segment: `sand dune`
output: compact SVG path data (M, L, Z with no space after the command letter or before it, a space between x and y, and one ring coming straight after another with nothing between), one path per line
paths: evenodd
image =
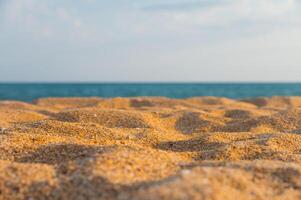
M0 101L0 199L121 199L180 199L213 200L240 199L261 200L276 199L301 199L301 97L279 97L238 100L212 97L199 97L184 99L170 99L162 97L118 98L108 99L96 98L51 98L39 99L31 103L12 101Z

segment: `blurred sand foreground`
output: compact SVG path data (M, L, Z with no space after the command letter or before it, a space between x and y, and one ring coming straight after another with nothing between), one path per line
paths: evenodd
M116 98L112 99L92 98L54 98L40 99L32 104L14 101L0 101L0 200L21 199L121 199L169 199L193 199L224 200L231 199L274 200L301 199L301 97L284 97L262 98L247 100L233 100L225 98L204 97L184 99L152 98Z

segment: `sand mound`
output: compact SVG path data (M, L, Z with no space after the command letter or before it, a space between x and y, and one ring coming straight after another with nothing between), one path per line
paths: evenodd
M92 165L96 165L93 170L93 174L104 177L108 180L113 183L126 184L130 184L138 182L159 180L167 177L176 173L180 169L179 164L185 161L192 161L182 156L171 153L166 152L149 148L133 147L125 146L123 147L116 147L110 151L101 155L98 155L95 160L92 161Z
M225 98L203 97L184 99L170 99L162 97L114 98L110 99L94 98L48 98L37 100L34 104L12 101L0 102L0 199L121 199L197 199L222 200L239 198L252 200L263 199L268 200L281 199L301 199L301 113L299 97L284 97L262 98L250 100L234 100Z
M300 147L301 141L301 136L292 134L288 136L285 134L267 134L251 135L244 133L234 134L236 135L230 139L232 140L225 141L221 141L221 138L225 137L224 133L220 134L210 135L205 143L205 145L216 143L205 150L199 152L199 159L204 160L254 160L258 159L279 160L291 162L293 161L299 163L301 160L299 153L301 149Z
M275 113L275 111L266 110L254 109L250 109L244 108L246 109L225 109L224 112L224 117L225 117L238 120L254 118L264 116L268 116Z
M119 98L105 99L101 102L99 103L99 107L106 108L126 109L130 109L134 108L135 109L152 107L169 108L179 105L181 105L181 100L171 99L170 99L163 97L152 97L146 98L138 97L136 98Z
M36 112L23 110L15 109L10 109L0 108L0 128L7 128L11 126L17 122L21 122L36 121L41 120L47 118L44 115Z
M298 133L301 129L301 110L299 109L286 109L288 110L281 111L275 114L268 116L264 116L256 118L245 120L237 120L227 124L224 129L225 131L229 131L236 132L240 131L263 132L296 132Z
M88 122L95 123L109 127L114 128L112 127L129 128L146 128L150 127L143 118L145 117L141 114L136 112L125 111L119 110L85 110L81 109L83 110L76 110L60 113L57 115L57 119L62 121L73 122Z
M262 97L254 99L246 99L241 101L246 102L247 102L255 105L261 107L272 107L281 108L296 107L300 107L301 105L301 97L285 97L275 96L277 97L265 98L267 97Z
M41 190L38 193L46 192L51 189L51 186L55 184L56 180L55 179L55 171L53 167L48 165L38 164L28 164L14 163L6 161L0 161L0 199L29 199L33 196L35 196L35 190L30 188L36 187L40 187Z
M94 97L92 98L42 98L35 101L34 102L36 105L46 107L51 107L57 109L77 108L82 107L89 107L99 105L97 104L103 100L100 98Z
M204 106L217 105L227 105L232 104L236 101L234 100L233 100L226 98L210 97L192 97L194 98L189 98L185 101L189 101L188 102Z
M193 106L205 109L209 108L214 108L214 109L222 107L223 108L231 107L236 108L242 108L240 107L249 108L255 108L256 106L246 101L239 101L226 98L210 97L192 97L194 98L189 98L185 100L186 104L195 105Z
M21 110L39 110L39 107L32 104L18 101L0 101L0 108L10 109Z
M177 199L181 200L188 199L235 199L235 198L255 200L260 199L296 199L300 198L299 190L301 185L300 176L300 167L295 165L289 165L279 162L257 162L252 163L246 162L223 164L225 163L204 163L195 166L190 169L185 169L179 172L179 174L170 178L161 181L155 184L147 184L139 188L139 191L131 198L136 199ZM286 187L291 189L280 192L279 191L279 187Z

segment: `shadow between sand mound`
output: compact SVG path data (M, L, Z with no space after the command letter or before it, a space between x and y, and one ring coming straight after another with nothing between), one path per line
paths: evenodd
M121 185L112 183L105 178L100 176L93 176L91 173L94 164L95 156L109 151L114 147L108 146L104 147L72 144L51 144L40 147L36 150L17 159L16 162L23 163L36 163L53 165L56 170L54 179L58 183L54 185L49 182L41 181L43 182L33 182L27 189L24 195L25 199L96 199L107 199L116 198L120 192L126 189L126 187ZM14 190L20 186L11 184L10 189Z
M221 141L215 141L220 136L218 135L206 135L200 138L193 139L181 141L174 141L162 142L154 146L154 147L164 151L168 151L192 153L192 158L197 161L198 160L217 160L224 161L247 160L253 160L262 159L275 160L300 163L301 159L300 151L294 149L293 147L298 144L292 144L292 147L286 146L281 146L281 140L277 142L277 135L272 135L262 134L254 136L250 136L243 138L220 138ZM276 139L274 143L271 140ZM276 145L280 145L279 147Z
M93 146L73 144L48 144L50 145L45 145L32 152L26 154L16 159L16 162L25 163L37 163L57 165L61 163L65 163L69 161L91 158L96 154L100 154L108 151L113 148L111 147L105 147Z
M184 188L188 179L182 179L181 172L162 179L153 181L145 181L128 184L113 183L103 176L92 174L93 169L96 164L95 156L104 153L113 147L89 147L84 145L66 144L53 144L47 145L38 149L29 155L23 157L19 161L24 162L53 164L56 170L55 175L56 184L52 184L44 181L40 182L34 182L26 188L25 199L120 199L133 199L139 192L152 194L148 189L150 190L162 187L166 189L175 187ZM268 165L253 165L250 160L250 166L244 166L243 163L229 164L225 161L211 161L199 162L182 166L181 168L187 170L194 170L194 167L199 167L211 170L210 173L214 173L215 169L218 171L225 169L230 175L231 169L235 169L253 173L255 178L259 180L275 180L280 187L289 187L298 191L301 187L296 177L301 177L300 173L297 169L286 167L269 168ZM209 142L201 138L184 141L177 141L160 143L156 147L162 150L170 150L178 152L186 151L197 152L210 149L220 148L226 145L224 142ZM193 181L189 183L191 186L200 187L197 191L199 195L203 195L202 186ZM20 187L19 185L13 186L12 189ZM54 159L49 159L46 157L54 157Z
M175 129L183 133L184 134L191 134L195 132L207 132L214 131L212 132L219 130L219 129L221 125L217 123L200 117L200 113L196 112L186 112L176 121L175 128Z
M53 165L55 170L55 174L54 178L55 184L50 181L33 182L28 186L23 194L25 199L131 199L130 196L133 191L138 191L139 188L143 186L152 186L160 183L160 180L152 181L143 181L130 184L126 184L112 183L105 177L93 174L93 169L97 163L95 157L110 150L115 147L89 147L84 145L66 144L52 144L50 145L46 145L40 148L28 155L26 155L16 161L18 162L25 163L40 163ZM21 186L16 183L7 187L12 190L15 191ZM11 198L14 199L15 195Z
M200 139L193 139L182 141L174 141L162 142L156 145L155 147L161 150L169 151L182 152L196 152L213 149L222 147L226 145L225 143L221 142L207 142L202 138L198 138Z
M153 107L154 105L150 100L144 99L131 99L130 102L130 107L138 108L143 107Z
M181 171L175 175L160 180L141 182L130 185L114 184L100 176L90 177L84 167L77 171L67 177L63 175L57 174L58 184L53 186L46 182L34 182L28 188L26 195L27 198L42 199L156 199L166 197L163 199L170 199L175 196L172 194L178 189L182 192L186 193L185 195L193 197L195 195L202 197L196 199L209 199L214 195L210 192L206 192L208 189L220 192L215 186L222 186L222 184L228 183L230 188L237 192L246 192L244 187L239 187L245 185L249 182L254 181L259 185L266 184L266 189L271 189L274 193L267 199L283 194L285 190L300 190L301 186L299 179L301 175L299 169L289 166L281 166L286 163L276 163L276 165L269 165L269 163L261 163L257 164L252 162L232 163L216 162L206 163L198 163L183 167L184 171ZM256 185L250 186L249 195L260 195L260 191L257 190ZM246 181L237 184L237 178ZM252 174L244 179L238 175L247 175ZM229 179L230 176L231 182L225 182L225 178ZM202 182L202 180L211 180L208 182ZM148 195L156 195L156 198ZM188 199L186 198L178 198L181 199Z
M93 164L86 166L85 162L77 162L76 166L70 167L67 163L57 165L55 179L57 184L53 185L48 182L34 182L28 187L27 191L24 196L28 199L32 198L35 199L116 199L123 191L127 191L129 187L118 184L114 184L105 178L100 176L93 176L91 173L92 169L91 167Z
M247 110L237 109L232 109L230 110L226 110L224 116L235 120L244 119L248 119L252 117L252 113L251 112Z
M45 110L39 110L35 112L38 112L36 113L42 114L49 117L54 118L56 117L57 113L55 112L53 112Z
M132 199L138 193L144 190L152 189L161 187L168 188L172 185L177 183L177 180L181 181L177 187L185 187L187 179L181 179L182 175L178 173L162 179L153 181L143 181L125 185L118 183L113 183L106 178L92 173L93 169L96 164L96 156L112 149L114 147L90 147L85 145L67 144L51 144L40 148L28 155L24 155L18 162L33 163L44 163L54 165L55 171L54 179L55 184L47 181L35 182L31 183L25 190L24 195L25 199L115 199ZM296 181L296 177L300 177L300 172L292 168L278 168L271 170L265 167L257 172L256 166L252 168L253 165L247 166L242 169L242 164L230 165L223 161L210 164L206 163L190 164L181 167L184 169L193 170L194 167L202 167L220 170L220 167L224 167L226 170L237 169L241 169L245 171L253 171L260 177L267 180L271 179L275 179L281 186L285 184L294 189L300 189L300 184ZM176 151L198 151L224 145L224 143L216 143L214 142L205 144L201 139L170 142L159 144L158 148L165 149ZM17 191L20 186L18 182L13 185L7 186L9 190ZM190 185L203 188L194 181ZM203 191L197 190L201 196Z
M47 182L35 182L30 185L25 195L26 199L87 199L116 199L124 193L129 190L129 187L117 184L113 184L105 178L99 176L90 178L79 172L76 173L78 174L74 174L73 177L70 177L59 175L56 177L58 181L58 185L55 186L51 185Z

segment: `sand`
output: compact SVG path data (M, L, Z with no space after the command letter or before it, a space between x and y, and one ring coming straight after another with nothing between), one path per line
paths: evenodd
M113 199L123 200L130 199L166 199L225 200L230 199L259 200L290 200L301 199L301 97L279 97L236 100L224 98L204 97L184 99L152 98L140 97L142 98L115 98L111 99L93 98L45 98L29 103L14 101L0 101L0 200L21 199L33 200L38 199Z

